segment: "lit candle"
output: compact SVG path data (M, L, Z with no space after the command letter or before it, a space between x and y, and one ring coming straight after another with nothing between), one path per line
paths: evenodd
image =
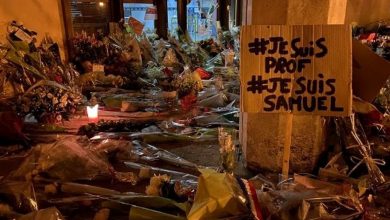
M97 104L94 106L87 106L87 113L89 122L97 122L98 120L98 109L99 105Z

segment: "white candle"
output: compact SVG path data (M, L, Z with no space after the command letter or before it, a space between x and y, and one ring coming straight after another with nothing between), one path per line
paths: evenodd
M87 112L88 118L90 122L97 122L98 120L98 109L99 105L97 104L94 106L87 106Z

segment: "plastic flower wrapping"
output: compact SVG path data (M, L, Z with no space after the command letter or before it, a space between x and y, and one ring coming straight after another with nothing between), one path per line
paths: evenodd
M213 57L219 54L223 50L219 47L221 46L215 42L213 38L211 38L207 40L203 40L199 42L198 41L198 45L203 49L212 57Z
M381 110L387 113L389 113L390 107L390 80L387 80L384 86L380 91L380 92L376 98L374 102L380 109Z
M1 81L2 101L21 116L32 115L37 120L41 122L56 122L68 119L70 115L74 113L81 100L81 95L76 85L79 73L73 69L71 65L65 65L61 60L58 45L46 34L39 46L35 46L34 34L17 22L10 22L8 30L8 38L9 44L1 48L1 63L0 68L2 72L0 79ZM22 31L26 34L21 36L17 33Z
M35 119L42 123L51 123L60 122L64 120L69 120L70 116L76 112L77 108L81 103L82 97L78 90L74 90L69 87L65 87L57 83L48 81L40 81L23 94L23 96L20 96L16 102L16 110L21 116L25 116L30 114L35 117Z
M72 39L73 60L74 62L78 62L86 60L90 60L91 62L98 63L102 63L108 55L108 53L105 41L102 35L101 34L95 35L96 34L89 35L84 31L80 33L76 33Z
M159 66L155 63L151 61L150 61L147 66L145 70L144 70L146 74L149 79L161 80L167 77L165 73L164 72L165 67L163 66Z
M137 76L141 71L143 65L141 53L141 49L139 45L138 41L135 35L123 31L111 34L108 38L109 40L109 49L108 56L105 60L105 70L106 74L120 75L132 79L137 78Z
M188 68L190 67L185 67L185 69L177 78L175 82L174 82L178 89L178 94L179 98L183 97L190 94L196 94L200 91L202 90L203 86L201 79L198 73L194 72L193 72Z
M235 132L230 132L230 133L223 128L219 128L218 131L218 139L220 147L220 168L225 171L229 173L233 173L236 163L236 159L235 157L236 151L234 143L234 139L235 137L231 134Z
M239 53L239 31L236 27L229 33L220 32L220 39L194 43L186 32L177 39L172 38L149 41L146 35L136 35L123 28L107 36L80 34L73 39L76 55L72 61L80 68L78 62L88 60L81 77L72 65L64 65L59 56L58 47L49 36L45 36L41 44L35 47L34 33L15 21L9 28L9 44L0 46L0 79L1 101L19 114L4 111L0 115L0 141L18 141L39 143L30 150L23 150L29 144L0 148L4 170L12 163L14 167L0 180L0 218L13 219L163 219L365 219L379 219L389 216L390 188L385 163L390 154L388 145L390 118L381 112L386 112L388 103L387 84L377 99L384 106L382 110L367 102L353 100L355 116L348 118L326 118L320 125L327 128L326 139L329 150L313 160L319 160L312 174L295 174L283 181L277 173L257 169L251 172L242 166L243 160L238 142L237 131L240 125L239 102L239 79L237 57ZM85 115L78 117L70 117L82 105L93 105L99 103L99 122L88 123ZM223 50L234 51L235 58L225 65ZM23 117L31 119L32 115L39 123L23 123ZM59 130L45 130L55 122ZM292 154L300 153L301 149L292 148ZM24 31L26 37L21 40L19 31ZM306 154L302 153L305 159L311 160ZM273 151L265 156L271 158ZM88 102L81 94L88 96Z

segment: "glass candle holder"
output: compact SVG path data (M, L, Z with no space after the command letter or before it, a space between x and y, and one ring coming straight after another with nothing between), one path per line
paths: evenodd
M88 120L90 123L94 123L98 122L98 109L99 105L97 104L94 106L87 106L87 110Z

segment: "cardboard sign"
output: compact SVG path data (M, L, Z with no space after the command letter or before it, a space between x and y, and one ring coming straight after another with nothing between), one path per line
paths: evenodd
M19 29L15 32L15 36L19 38L21 40L27 43L31 43L33 39L31 36L21 29Z
M372 102L379 93L381 88L385 85L386 81L390 76L390 62L389 62L376 54L367 46L363 44L357 40L353 40L353 88L354 94L360 98L364 99L365 101Z
M128 23L133 30L135 34L137 34L139 37L142 33L144 28L144 24L138 20L133 17L131 17L128 19Z
M93 70L91 71L96 72L104 72L104 65L98 64L93 64L92 68Z
M252 113L276 113L291 112L295 114L311 114L327 116L347 116L351 114L352 98L352 56L351 45L352 37L350 25L297 25L291 26L283 25L243 26L241 32L241 59L240 63L241 79L241 111Z

